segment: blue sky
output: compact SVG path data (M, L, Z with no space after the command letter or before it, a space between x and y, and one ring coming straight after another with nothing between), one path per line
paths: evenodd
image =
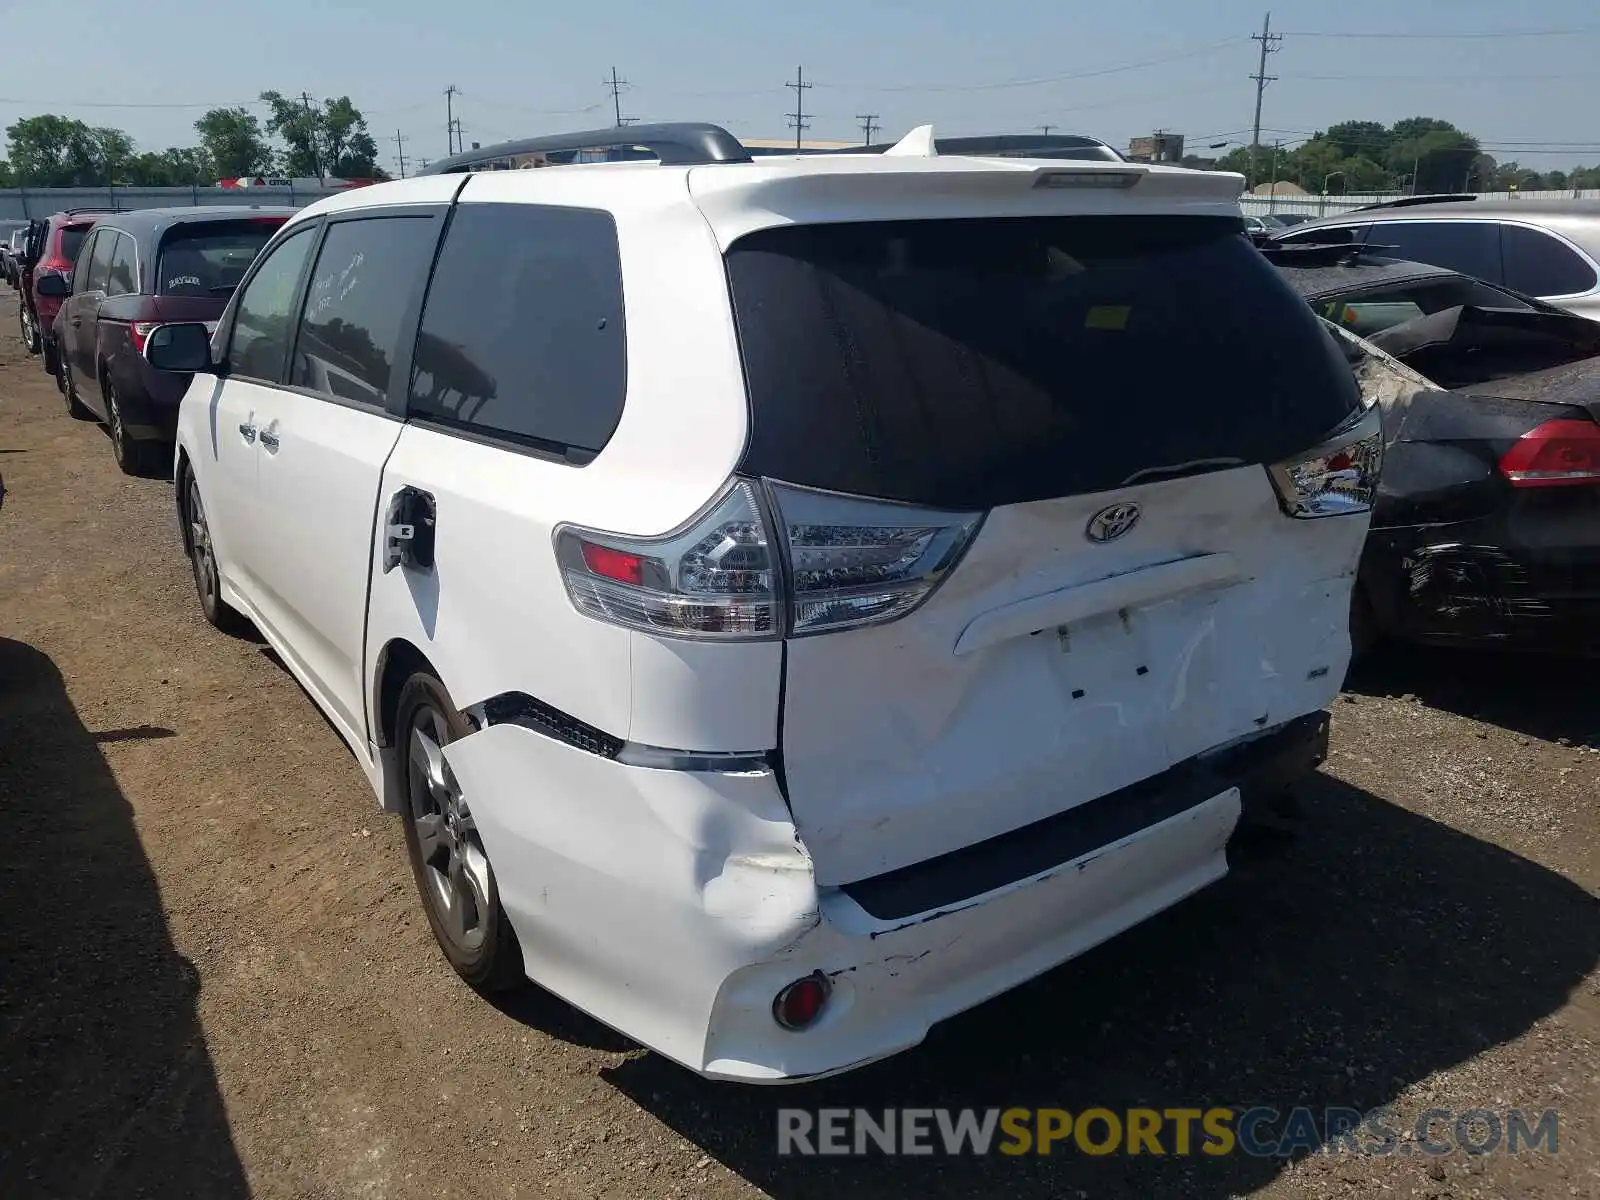
M0 125L48 110L126 129L146 150L193 142L192 122L209 105L249 101L263 90L353 97L388 158L399 128L412 161L445 154L445 86L461 88L456 104L469 143L611 124L610 96L602 81L613 64L629 83L623 114L648 120L707 119L750 137L785 137L796 65L805 66L812 138L858 137L858 114L873 113L889 135L930 120L943 134L1030 130L1046 123L1115 142L1162 127L1209 141L1248 138L1261 3L1112 0L1090 3L827 0L781 5L639 0L531 5L504 0L444 5L425 0L289 0L197 7L177 0L80 0L65 10L45 4L14 7L5 27L6 60L0 79ZM1593 0L1341 0L1298 0L1273 7L1273 25L1287 35L1271 61L1262 140L1293 142L1336 120L1439 116L1477 134L1496 157L1544 169L1600 161L1600 12Z

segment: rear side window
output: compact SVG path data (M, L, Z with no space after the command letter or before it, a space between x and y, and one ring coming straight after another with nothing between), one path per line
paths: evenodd
M1328 244L1332 245L1357 244L1367 241L1368 225L1319 228L1285 234L1275 240L1285 244Z
M60 235L60 257L65 260L75 260L92 227L88 225L63 228Z
M430 214L416 217L377 217L331 223L313 271L294 351L290 383L334 397L382 407L385 402L402 324L427 271L438 232Z
M110 263L117 239L116 233L107 229L101 231L95 239L88 267L88 273L82 284L82 292L105 291L109 278Z
M253 261L283 222L251 219L231 222L181 224L169 230L163 238L158 256L154 292L159 295L226 298L235 290Z
M1502 241L1506 286L1535 297L1576 295L1592 290L1598 282L1594 268L1569 246L1545 232L1520 225L1507 225L1502 228Z
M626 383L626 352L620 255L614 221L604 212L513 204L463 204L457 207L444 242L424 310L414 357L409 406L410 414L586 459L604 447L621 419Z
M110 261L105 291L108 296L131 294L137 291L136 243L133 237L125 234L108 235L114 238L114 247Z
M1374 224L1367 239L1368 245L1394 247L1384 252L1390 256L1440 266L1495 283L1503 282L1500 234L1502 227L1491 221L1433 222L1422 221L1393 221Z
M1359 406L1354 380L1333 340L1306 304L1227 218L1054 217L779 227L748 235L728 251L727 262L752 407L745 471L814 487L940 507L975 509L1106 490L1155 473L1183 473L1199 463L1272 463L1316 444Z

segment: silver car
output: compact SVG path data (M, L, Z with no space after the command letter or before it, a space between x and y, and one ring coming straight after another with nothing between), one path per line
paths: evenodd
M1336 240L1386 248L1393 257L1429 263L1476 277L1600 321L1600 199L1504 200L1454 196L1408 198L1298 225L1275 239L1289 244Z

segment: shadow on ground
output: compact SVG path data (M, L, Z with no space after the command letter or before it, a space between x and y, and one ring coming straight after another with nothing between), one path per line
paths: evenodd
M0 1145L0 1192L41 1198L92 1195L230 1198L249 1196L196 1012L198 973L172 946L157 886L125 801L101 754L98 742L171 735L155 726L93 734L80 723L52 661L26 645L0 637L0 798L7 833L0 854Z
M1575 744L1600 746L1600 703L1596 702L1594 661L1411 645L1395 642L1379 646L1349 675L1346 690L1371 696L1413 696L1430 706L1551 741L1567 739Z
M777 1107L1052 1107L1069 1109L1269 1104L1372 1109L1389 1103L1407 1086L1521 1034L1563 1004L1600 957L1600 902L1553 872L1320 774L1303 787L1314 830L1273 855L1253 855L1213 890L1031 984L936 1028L922 1047L872 1068L812 1084L759 1090L702 1081L652 1055L631 1060L607 1073L612 1084L714 1157L774 1197L1001 1196L1020 1198L1180 1196L1216 1200L1261 1188L1282 1170L1281 1160L1243 1157L1087 1157L1072 1149L1043 1158L800 1159L776 1155Z

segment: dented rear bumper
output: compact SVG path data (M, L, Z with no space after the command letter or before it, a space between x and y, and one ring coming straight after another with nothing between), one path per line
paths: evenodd
M628 765L510 723L490 726L449 746L445 753L470 803L531 978L576 1006L692 1070L714 1078L778 1084L846 1070L919 1044L933 1024L1009 989L1161 911L1226 874L1225 848L1240 814L1241 792L1276 769L1310 769L1324 722L1317 713L1237 747L1001 838L887 877L836 888L818 886L772 770L683 771ZM785 1031L772 1017L773 996L786 984L820 970L832 980L832 995L820 1022L801 1032Z

